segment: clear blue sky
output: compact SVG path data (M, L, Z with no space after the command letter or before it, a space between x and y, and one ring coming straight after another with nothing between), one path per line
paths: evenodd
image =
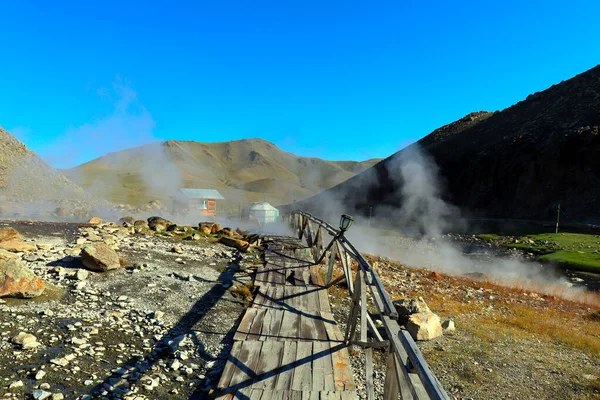
M359 159L386 157L438 127L474 111L503 109L533 93L585 71L600 62L599 0L442 1L410 0L378 1L236 1L156 2L100 1L20 1L3 2L0 7L2 25L0 75L0 124L57 167L69 167L112 151L160 140L224 141L252 137L264 138L293 153L330 159Z

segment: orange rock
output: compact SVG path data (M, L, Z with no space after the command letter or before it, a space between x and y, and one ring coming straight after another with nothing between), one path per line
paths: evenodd
M0 260L0 297L7 297L30 298L36 297L42 294L45 288L43 280L34 274L19 260L10 260L6 261Z
M0 228L0 242L7 240L20 239L21 239L21 236L18 231L10 227L6 227L4 228Z
M93 217L87 222L90 224L101 224L103 222L101 218L97 217Z
M433 271L430 273L430 277L437 280L441 278L441 275L437 272Z
M215 234L219 231L223 229L221 225L219 224L214 224L211 229L211 233L214 234Z
M7 240L0 242L0 248L12 252L27 252L32 251L37 249L36 246L24 242L20 240Z

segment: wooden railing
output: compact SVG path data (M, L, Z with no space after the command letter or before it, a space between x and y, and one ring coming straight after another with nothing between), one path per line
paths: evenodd
M384 400L409 399L424 399L449 400L448 396L428 365L409 333L401 329L397 321L398 315L390 297L385 289L379 276L357 249L346 239L340 230L304 211L294 211L283 218L299 239L304 239L311 250L316 264L326 261L326 284L329 286L345 279L352 300L352 304L346 326L345 339L349 346L359 346L364 348L367 399L375 399L373 376L373 348L386 348L388 353L384 390ZM374 303L376 311L373 316L380 320L385 333L381 335L368 310L368 299ZM343 274L332 281L335 266L341 267ZM360 323L360 337L356 339L356 330ZM359 266L353 275L353 260Z

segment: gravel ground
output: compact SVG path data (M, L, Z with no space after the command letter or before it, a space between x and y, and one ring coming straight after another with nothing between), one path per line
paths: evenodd
M249 276L244 271L257 254L243 254L206 239L195 241L180 241L162 236L133 235L120 228L108 226L102 228L68 224L12 223L26 238L47 248L23 257L29 268L49 283L44 295L34 300L7 300L0 308L0 394L5 391L3 398L29 398L43 391L53 394L55 398L118 398L141 399L168 398L172 399L203 398L217 382L232 343L232 334L246 306L228 291L233 283L249 281ZM128 261L125 268L105 273L88 272L78 276L78 271L83 271L79 257L75 256L79 245L74 242L84 237L110 239ZM22 331L36 336L39 346L32 350L23 350L11 340Z

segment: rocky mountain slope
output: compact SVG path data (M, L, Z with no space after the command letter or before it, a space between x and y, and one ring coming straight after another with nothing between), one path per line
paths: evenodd
M99 206L85 191L49 165L9 133L0 127L0 214L11 214L15 212L24 213L28 215L37 214L42 214L46 211L53 211L59 206L72 211L78 209L83 210Z
M190 141L170 141L151 144L106 155L74 168L63 171L69 178L91 192L117 202L138 205L154 199L168 201L168 196L179 187L218 189L226 199L224 203L230 208L265 199L275 204L279 204L303 199L341 183L375 164L378 160L370 160L363 162L342 161L338 162L296 156L280 149L271 143L260 139L247 139L236 141L217 143L202 143Z
M555 219L558 202L569 219L590 222L600 222L600 209L597 204L600 192L600 65L590 70L528 97L524 100L502 111L494 113L476 112L456 122L438 129L419 141L417 146L430 155L438 166L438 174L443 184L442 192L447 200L461 209L463 213L474 217L532 219ZM385 218L403 205L401 163L403 156L414 150L415 146L410 146L355 177L296 206L323 214L323 204L330 204L331 214L350 210L359 215L368 215L370 206L375 215Z

